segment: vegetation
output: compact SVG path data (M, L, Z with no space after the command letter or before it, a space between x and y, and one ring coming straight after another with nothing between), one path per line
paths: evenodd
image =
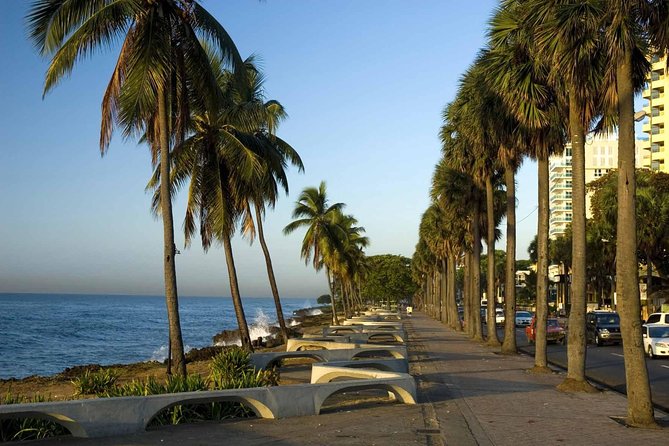
M318 188L310 187L304 189L300 195L293 212L294 221L284 227L284 233L289 234L300 228L306 228L301 249L301 256L307 265L310 260L316 272L325 268L331 299L333 325L340 325L337 315L336 292L338 288L341 303L346 317L350 317L351 310L361 305L359 287L360 279L367 269L363 250L368 244L368 238L362 235L366 230L362 227L357 226L357 220L352 216L343 214L344 203L329 204L325 182L321 182Z
M504 0L492 16L487 44L461 79L456 98L444 109L441 133L443 156L435 169L431 194L433 201L420 222L420 236L413 259L413 273L428 313L448 323L455 302L449 295L454 277L445 278L448 271L456 268L443 262L454 250L465 271L463 284L465 323L472 339L483 340L477 311L481 292L480 243L484 239L488 248L487 269L487 294L492 296L498 266L494 249L496 236L495 178L503 176L507 215L506 281L510 284L515 265L514 173L524 156L537 158L539 171L538 236L530 254L537 260L537 320L535 372L547 370L545 321L548 309L548 157L569 143L572 153L573 219L569 242L555 241L551 251L570 265L573 277L568 346L568 374L560 389L568 391L594 391L585 379L585 317L587 277L594 277L600 288L615 266L616 288L619 297L629 401L627 423L638 426L655 426L641 343L638 256L652 269L653 247L659 244L653 222L643 225L644 234L637 230L638 208L663 208L657 197L636 189L637 177L644 177L634 170L634 142L633 95L643 87L652 55L665 56L669 47L667 3L650 0L617 1L589 0ZM606 219L585 224L585 193L584 146L586 134L609 132L618 128L619 146L617 185L607 178ZM506 321L504 353L515 353L512 317L516 298L512 292L505 297ZM602 245L602 239L611 240L616 236L616 252ZM495 330L488 327L487 343L497 345ZM600 221L616 222L615 231L610 227Z
M50 420L38 418L22 418L4 419L0 419L0 442L15 441L22 441L35 440L62 435L66 435L70 433L62 426ZM7 394L0 402L0 404L13 404L36 403L49 401L49 398L39 395L29 398Z
M119 375L114 369L101 369L94 371L87 369L84 373L73 380L72 381L75 391L75 395L92 395L105 393L114 387Z
M115 128L120 128L125 137L142 136L151 149L153 165L159 166L161 196L171 197L160 202L160 214L163 219L165 290L170 335L168 372L173 364L177 375L186 376L186 368L179 316L175 261L174 230L170 183L171 141L182 142L189 128L191 98L197 98L207 110L217 110L221 105L221 96L215 73L204 47L209 47L226 63L234 67L243 65L236 48L226 31L197 1L175 2L168 0L141 2L128 0L113 2L72 2L61 0L36 0L27 17L30 35L39 53L52 59L45 77L45 94L71 73L75 64L100 49L106 49L119 39L123 40L118 59L103 99L100 144L101 153L105 155Z
M411 277L411 259L398 255L384 254L386 255L369 256L367 259L367 271L362 280L361 287L361 295L365 302L372 302L378 305L388 302L396 304L403 300L407 300L411 298L417 290L417 288Z

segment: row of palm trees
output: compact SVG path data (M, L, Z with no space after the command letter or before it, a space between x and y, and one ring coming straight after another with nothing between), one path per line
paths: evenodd
M415 259L416 277L423 279L424 297L432 314L436 316L440 293L439 278L451 272L462 257L466 273L464 310L467 331L474 339L482 340L478 308L480 300L480 243L484 238L488 249L488 320L494 320L493 308L494 258L497 225L502 213L494 201L502 178L506 195L507 243L505 301L506 327L502 352L515 353L514 317L515 209L515 172L525 156L538 160L537 297L537 343L534 371L547 371L545 324L547 313L548 231L548 158L570 142L572 149L573 218L571 307L568 340L568 374L560 388L566 391L593 391L585 378L586 244L584 143L587 132L619 132L616 279L624 349L628 404L627 423L639 426L655 426L650 390L642 346L635 214L634 95L643 88L651 57L666 55L669 47L669 3L665 0L503 0L490 21L487 44L461 79L456 99L445 108L441 133L443 157L435 169L432 187L432 204L423 217ZM446 321L453 323L453 286L442 285ZM488 344L498 345L494 324L488 324Z
M172 203L173 191L187 187L187 208L184 224L186 245L199 230L205 251L216 241L224 246L232 297L243 347L251 349L251 341L238 286L231 239L238 229L251 241L257 234L265 256L269 279L283 336L288 337L261 220L268 205L273 208L281 189L288 193L286 170L289 164L304 170L297 151L276 135L276 129L286 114L281 104L275 100L266 101L263 92L263 77L251 59L242 60L231 38L219 22L195 0L35 0L27 17L30 35L40 53L51 58L45 81L44 94L48 93L62 78L68 75L79 60L122 39L118 59L103 98L100 144L101 155L105 154L115 130L120 130L125 138L137 137L150 147L155 171L147 187L154 192L153 209L163 219L165 291L169 326L168 374L186 375L186 365L179 316Z
M331 300L333 325L339 325L337 311L336 296L339 295L346 319L363 306L360 290L361 280L367 270L367 265L364 249L369 243L364 227L359 226L355 217L344 213L345 203L330 204L325 183L321 182L319 186L305 188L300 195L293 212L294 220L284 228L284 233L289 234L300 228L306 228L301 248L301 256L307 264L311 261L316 272L325 269Z

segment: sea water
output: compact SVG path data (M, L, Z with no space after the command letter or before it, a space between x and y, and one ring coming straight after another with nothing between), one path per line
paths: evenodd
M168 332L165 298L157 296L33 294L0 294L0 379L25 377L32 375L49 376L74 365L98 364L107 365L165 359L167 354ZM214 335L226 329L230 330L238 328L231 298L180 297L179 304L183 339L186 350L212 345ZM276 313L273 298L243 298L243 304L252 339L267 335L270 325L275 325ZM291 317L294 310L316 306L315 300L282 298L282 307L286 320Z

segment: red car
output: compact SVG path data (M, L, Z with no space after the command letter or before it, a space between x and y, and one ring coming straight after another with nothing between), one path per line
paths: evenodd
M547 318L547 330L546 334L547 342L552 342L560 344L564 343L565 337L565 332L564 328L559 325L558 319L554 318ZM530 343L534 343L536 334L535 330L536 322L536 317L533 317L530 325L525 328L525 333L529 344Z

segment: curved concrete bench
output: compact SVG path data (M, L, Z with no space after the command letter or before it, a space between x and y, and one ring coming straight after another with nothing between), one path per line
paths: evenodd
M350 334L342 335L343 334L328 335L306 334L300 339L319 340L330 342L338 342L351 343Z
M335 379L340 378L365 379L378 379L402 377L405 374L389 371L383 371L372 368L355 368L338 365L333 365L329 363L312 364L311 379L311 384L329 383Z
M404 343L406 339L397 331L371 331L373 332L351 333L346 335L336 334L325 334L321 336L313 335L305 335L301 339L333 341L351 343L369 343L369 341L378 338L386 338L391 337L395 342Z
M384 321L362 320L355 320L345 319L342 324L345 326L354 325L370 326L383 327L391 327L398 330L403 328L403 323L398 321L396 322Z
M252 365L257 369L266 369L278 364L284 359L295 358L312 358L319 362L350 361L359 356L367 353L371 350L360 348L350 348L348 349L338 349L328 350L324 349L318 350L288 351L282 352L275 352L253 353L250 359ZM406 353L406 348L403 346L390 346L393 347L403 347L397 351L401 353ZM406 362L408 357L406 355L400 358L392 358ZM355 359L355 361L366 361L367 358ZM384 361L392 359L390 358L383 358Z
M343 392L370 389L381 389L392 393L400 401L407 404L415 404L416 400L415 382L410 375L399 375L381 378L334 382L322 384L303 384L271 387L183 393L159 395L113 398L104 398L58 402L0 405L0 419L21 417L44 418L57 422L66 428L76 437L96 437L131 434L143 432L152 418L162 410L175 405L231 401L245 403L261 418L281 418L319 414L323 402L332 395Z
M341 325L337 326L323 327L323 336L338 335L347 335L351 333L376 333L391 332L396 333L406 339L407 337L404 328L397 329L393 326L358 325Z
M386 352L396 358L408 358L406 345L389 345L377 344L355 343L346 343L326 341L322 341L315 339L289 339L286 348L286 352L313 349L337 350L360 349L367 353L374 352Z
M354 369L372 369L377 371L404 374L408 374L408 362L403 359L391 358L393 359L365 359L346 361L334 361L326 363L318 363L312 364L312 383L314 378L315 369L321 369L328 366L332 367Z

